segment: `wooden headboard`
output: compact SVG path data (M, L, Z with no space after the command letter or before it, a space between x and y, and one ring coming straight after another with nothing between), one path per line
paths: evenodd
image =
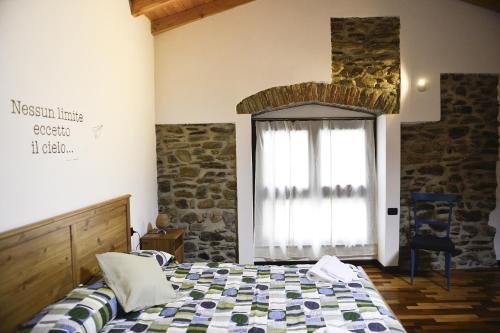
M9 231L0 234L0 332L10 332L15 330L18 325L28 320L41 309L63 297L72 289L81 283L85 283L100 271L94 254L111 251L118 252L130 252L130 194L118 198L100 203Z

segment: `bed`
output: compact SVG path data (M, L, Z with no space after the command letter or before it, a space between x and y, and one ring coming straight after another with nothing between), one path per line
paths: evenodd
M326 326L345 329L354 332L405 332L401 324L393 314L361 267L355 267L358 278L349 284L339 283L312 282L305 276L311 265L266 266L244 265L229 263L174 263L162 267L165 276L172 284L178 295L177 299L170 303L124 314L113 293L102 280L98 279L86 285L77 285L75 289L68 290L66 297L56 303L51 302L39 312L32 313L29 320L25 319L15 324L23 323L20 330L24 332L40 332L52 330L52 332L99 332L104 333L139 332L248 332L252 333L269 332L312 332L324 330ZM130 251L130 245L121 251ZM127 228L128 222L122 221Z

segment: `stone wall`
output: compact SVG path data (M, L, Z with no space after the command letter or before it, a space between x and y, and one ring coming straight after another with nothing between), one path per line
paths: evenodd
M399 42L400 22L399 17L377 17L355 18L331 18L332 67L332 83L362 88L371 88L382 89L388 92L397 103L394 114L399 112L400 76L400 53Z
M431 123L409 124L402 125L401 186L401 233L400 242L403 265L408 265L408 239L410 232L410 204L409 197L411 191L446 193L456 193L461 196L455 211L451 232L451 236L457 248L452 261L453 267L460 268L487 267L496 264L493 242L495 229L488 225L489 214L496 206L496 162L498 158L498 121L497 90L498 76L478 74L441 74L441 121ZM437 269L442 269L444 265L444 256L433 253L421 253L419 267ZM446 210L442 207L427 206L432 210L437 211L438 217L446 217Z
M185 229L185 254L187 262L202 261L237 262L236 177L236 155L235 128L234 124L189 124L187 125L156 125L159 211L168 213L172 219L173 227Z

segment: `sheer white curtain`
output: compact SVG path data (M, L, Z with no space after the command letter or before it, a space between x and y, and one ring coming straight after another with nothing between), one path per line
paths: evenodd
M376 200L375 150L373 120L332 120L327 121L256 121L255 213L255 257L266 259L315 259L324 254L334 254L344 257L364 257L374 255L376 250L375 218Z

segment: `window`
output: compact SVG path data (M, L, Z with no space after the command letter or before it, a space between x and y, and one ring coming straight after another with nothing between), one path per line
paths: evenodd
M325 253L341 255L347 253L351 256L360 256L373 255L375 250L375 169L373 120L341 120L333 121L256 121L255 180L255 235L256 257L260 258L285 260L303 258L315 259Z

